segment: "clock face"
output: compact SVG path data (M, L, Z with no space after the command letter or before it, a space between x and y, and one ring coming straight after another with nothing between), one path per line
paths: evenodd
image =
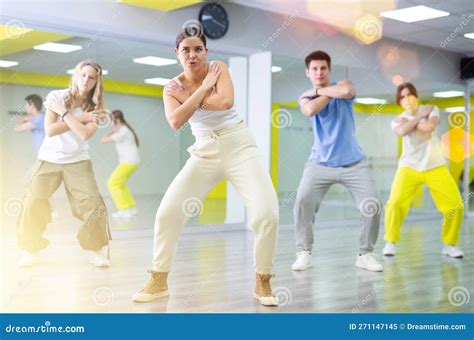
M226 11L221 5L214 3L210 3L203 6L199 14L199 20L202 25L204 30L204 34L211 39L217 39L223 37L227 31L229 26L228 16Z

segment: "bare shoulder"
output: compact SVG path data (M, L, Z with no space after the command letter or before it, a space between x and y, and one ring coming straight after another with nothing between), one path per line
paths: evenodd
M220 60L213 60L215 61L211 61L210 60L209 65L216 64L221 68L223 68L227 69L228 67L226 63Z
M184 72L183 72L181 73L172 79L170 82L171 84L171 81L176 81L176 79L179 83L183 84L186 80Z

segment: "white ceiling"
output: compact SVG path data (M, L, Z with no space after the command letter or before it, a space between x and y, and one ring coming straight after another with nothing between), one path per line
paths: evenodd
M86 38L75 37L60 42L83 46L81 50L66 54L30 49L22 52L9 55L3 59L18 61L19 65L9 68L11 70L27 72L66 75L66 71L73 68L77 63L87 58L95 60L105 69L109 71L105 78L136 83L144 83L144 79L157 77L172 78L181 72L181 67L177 64L159 67L134 63L132 59L147 56L156 56L166 58L175 59L173 47L126 40L100 38L93 41ZM227 60L229 55L209 53L208 60Z
M173 47L120 39L101 38L94 41L86 38L75 37L62 42L83 46L83 49L70 53L64 54L31 49L10 55L5 59L18 61L19 65L9 68L9 70L56 75L67 75L66 71L73 68L80 61L87 58L95 60L110 72L103 78L143 84L145 79L158 77L171 78L180 73L182 69L178 64L158 67L134 63L132 59L149 55L167 58L175 58ZM282 72L274 73L273 78L274 100L279 101L286 101L293 100L296 94L307 89L308 83L304 71L304 62L299 58L294 58L282 55L272 54L273 64L284 68ZM333 65L332 70L333 79L343 79L348 77L354 80L365 78L358 73L366 74L367 70L363 69L359 70L338 65ZM374 96L389 99L393 96L393 89L380 87L378 91L368 90L364 86L359 86L358 94L362 96ZM438 82L426 82L420 79L416 83L424 96L430 96L433 91L440 90L445 90L445 84ZM208 60L228 60L231 54L218 54L209 52ZM449 89L462 90L460 86L453 85Z
M18 71L65 75L67 70L72 68L80 61L86 58L92 58L110 72L105 78L136 83L143 83L144 79L157 77L170 78L182 71L179 65L157 67L133 63L133 58L142 57L150 55L169 58L175 58L172 44L152 43L137 39L118 39L99 37L97 40L79 37L74 37L63 42L84 46L82 50L67 54L30 50L10 55L5 59L19 61L19 65L10 69ZM474 14L474 0L428 1L405 0L397 5L399 7L421 3L433 7L457 13L446 18L435 19L416 24L406 24L388 19L384 21L384 35L406 40L419 38L420 42L409 40L421 45L437 44L436 48L439 48L439 39L445 39L450 33L446 30L457 23L467 9ZM287 56L272 53L273 65L283 66L283 71L273 75L274 100L279 101L292 100L309 86L304 73L304 65L302 57ZM338 65L334 63L332 72L334 79L353 79L358 87L358 94L362 96L376 96L387 98L393 97L394 88L390 81L380 78L378 82L366 81L368 68ZM433 91L454 90L463 90L462 84L451 84L442 77L438 80L428 80L421 77L415 82L423 94L429 96ZM293 10L306 4L301 0L274 0L269 10L288 15L288 3ZM445 48L459 52L457 45L462 47L465 54L474 50L474 40L457 37ZM256 0L247 1L235 0L233 1L252 8L265 8L270 1ZM236 53L209 53L209 60L226 60ZM334 4L344 4L357 2L354 0L333 0ZM462 29L466 32L473 27L474 19ZM436 26L439 20L439 28L432 28L426 25ZM369 0L378 3L387 0ZM432 62L436 56L427 58ZM327 0L312 0L327 3ZM298 29L308 24L307 20ZM180 13L172 12L168 17ZM149 9L142 14L150 14ZM234 34L238 34L239 30L234 30ZM248 23L248 28L255 27ZM456 39L461 39L461 45ZM197 10L193 9L192 16ZM458 66L453 64L453 68Z
M375 9L397 9L421 5L449 12L449 16L412 23L406 23L383 17L383 36L399 40L460 53L467 55L474 56L474 40L463 37L464 33L474 33L474 0L353 0L349 1L337 0L246 0L231 0L232 2L240 5L264 10L286 15L294 14L299 17L319 23L331 24L331 17L323 14L317 17L318 6L324 7L327 14L338 15L347 11L362 8L362 12L379 12ZM441 47L441 42L456 31L458 32L452 40L445 47ZM308 2L311 7L313 11L308 10Z

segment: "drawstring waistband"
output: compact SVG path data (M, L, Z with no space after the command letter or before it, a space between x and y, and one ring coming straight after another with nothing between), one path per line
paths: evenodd
M208 137L214 139L219 139L217 138L224 135L246 127L246 125L244 121L242 119L242 121L235 125L221 129L208 131L206 132L199 133L195 133L194 135L196 139L200 139Z

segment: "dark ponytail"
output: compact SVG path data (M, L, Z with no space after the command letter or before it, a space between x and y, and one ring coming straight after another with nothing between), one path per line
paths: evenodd
M120 110L115 110L113 111L112 112L114 119L117 119L129 129L133 133L135 142L137 147L139 147L140 144L139 139L136 132L135 131L128 123L125 119L124 116L123 112Z

